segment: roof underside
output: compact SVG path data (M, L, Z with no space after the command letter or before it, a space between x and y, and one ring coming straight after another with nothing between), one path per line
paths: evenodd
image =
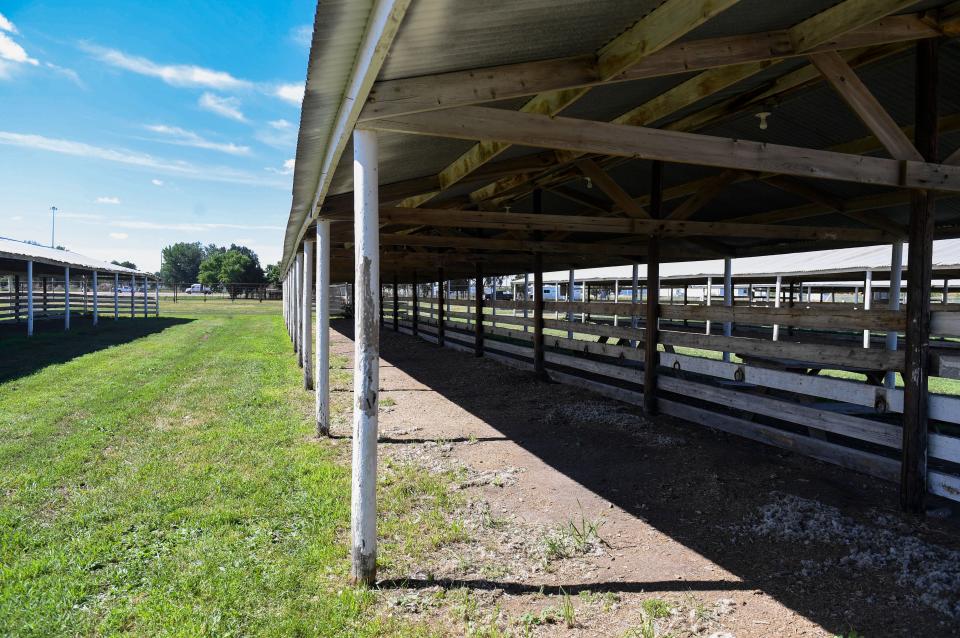
M389 81L510 64L593 54L665 2L654 0L627 3L616 0L528 0L479 3L465 0L412 0L379 74L375 87ZM876 143L850 149L841 146L872 134L833 88L815 72L794 89L779 91L777 83L812 69L806 56L788 57L737 82L704 94L688 105L671 110L644 125L722 137L807 148L832 149L877 157L891 157ZM284 255L287 263L307 229L318 179L317 169L333 140L326 138L371 9L364 3L324 2L319 5L298 149L293 201ZM876 203L856 209L861 219L833 212L791 218L783 223L798 227L873 230L906 226L910 212L909 195L900 188L793 176L790 189L754 173L731 179L688 219L700 222L723 221L811 205L811 192L822 201L849 202L876 195ZM379 163L382 206L437 189L437 175L475 145L474 141L387 132L379 133ZM473 274L477 260L484 262L484 274L510 274L530 270L531 252L520 250L486 250L482 247L382 245L381 278L433 280L440 264L448 278ZM914 122L915 46L909 40L844 52L851 67L896 123L903 127ZM839 0L799 0L792 2L742 0L681 36L678 43L788 29L837 4ZM421 208L458 210L533 212L532 183L494 198L477 199L477 191L509 173L509 164L544 156L545 148L512 146L479 169L421 204ZM775 239L729 235L709 238L681 236L662 239L662 260L670 262L788 253L887 242ZM603 122L611 120L670 91L699 74L700 70L596 86L561 112L564 117ZM624 216L606 191L567 164L553 168L524 169L543 189L543 212L579 216ZM352 225L349 221L352 184L352 148L348 144L337 164L320 214L333 219L334 280L352 280ZM597 245L597 250L543 253L545 270L619 265L643 255L624 258L623 245L645 243L646 235L616 235L580 232L563 234L563 241ZM940 158L949 157L960 145L960 113L960 44L947 38L940 47ZM589 155L630 197L647 205L652 161L648 160ZM662 176L666 195L662 215L667 217L698 189L695 181L717 177L724 169L667 162ZM538 238L530 233L489 229L384 225L381 233L472 238ZM960 236L960 199L946 193L936 203L937 237ZM898 14L922 17L931 23L948 1L921 2L899 8ZM484 107L518 110L530 96L478 103ZM689 117L712 109L718 114L691 125ZM770 112L767 130L760 130L757 112ZM620 246L614 254L601 249L604 244Z
M69 267L77 271L104 272L113 274L153 276L147 273L105 262L69 251L42 246L0 237L0 274L18 274L26 271L26 261L34 261L37 274L51 272L56 267L58 274L63 267Z

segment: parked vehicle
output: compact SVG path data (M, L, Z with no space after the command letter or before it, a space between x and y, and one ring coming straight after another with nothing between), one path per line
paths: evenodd
M566 301L566 291L564 287L564 294L560 295L560 287L555 284L543 284L543 299L546 301ZM582 292L581 287L578 285L574 287L573 294L573 301L582 301ZM532 284L529 289L529 296L532 300L534 296L534 289Z
M496 300L513 300L513 295L510 291L496 290ZM484 297L485 300L491 300L493 297L493 293L485 290Z
M212 293L210 288L199 283L196 283L184 289L184 293L189 294L202 294L206 295Z

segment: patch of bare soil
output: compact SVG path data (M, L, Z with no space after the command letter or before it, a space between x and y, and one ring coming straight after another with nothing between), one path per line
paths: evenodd
M452 476L450 489L463 497L456 513L467 534L415 562L392 560L381 574L378 588L381 613L424 622L449 635L692 637L737 638L780 636L960 636L960 547L955 520L918 520L898 514L895 486L786 452L666 418L645 419L633 408L567 387L535 381L531 375L384 330L381 340L381 454L392 462L417 465L422 471ZM346 352L350 327L338 324L333 336L339 352Z

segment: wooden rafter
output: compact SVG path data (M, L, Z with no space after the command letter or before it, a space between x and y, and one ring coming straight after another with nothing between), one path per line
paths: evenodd
M845 0L819 13L790 29L790 36L796 51L808 51L837 37L842 34L872 22L880 17L894 13L914 4L916 0Z
M905 159L922 161L922 157L906 135L848 64L835 51L813 54L809 58L827 81L883 145L894 159Z
M601 80L607 80L620 73L646 56L655 53L740 0L667 0L663 4L605 46L598 53L596 66ZM481 140L439 173L441 191L460 181L469 174L507 149L510 145L497 141ZM535 96L521 108L521 112L549 115L556 115L589 91L589 87L578 87L545 92Z
M875 214L871 214L861 210L846 210L847 205L843 198L837 197L820 189L791 177L777 175L763 181L780 189L804 198L829 210L831 209L841 215L870 227L876 228L892 234L896 237L903 237L906 233L906 229L890 221L886 218Z
M649 219L649 214L608 174L594 162L588 159L577 160L577 166L584 176L589 178L603 192L622 210L631 217Z
M817 150L701 135L559 117L554 118L526 113L481 107L464 107L459 109L379 120L365 124L365 128L405 133L465 139L488 139L527 146L729 168L880 185L948 191L960 191L960 168L920 162L856 156Z
M685 220L689 219L716 197L731 184L738 180L745 174L741 171L727 169L709 179L703 188L699 189L678 206L667 218L671 220Z

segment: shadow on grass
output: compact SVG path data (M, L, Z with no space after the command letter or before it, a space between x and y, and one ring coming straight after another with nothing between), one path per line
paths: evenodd
M0 327L0 383L27 376L50 365L63 363L83 355L113 346L130 342L149 335L158 333L172 326L188 323L193 319L177 318L122 318L116 321L112 319L101 319L99 325L94 327L90 318L86 317L71 318L71 330L65 333L62 320L36 321L34 327L34 337L27 338L25 323L4 322Z

